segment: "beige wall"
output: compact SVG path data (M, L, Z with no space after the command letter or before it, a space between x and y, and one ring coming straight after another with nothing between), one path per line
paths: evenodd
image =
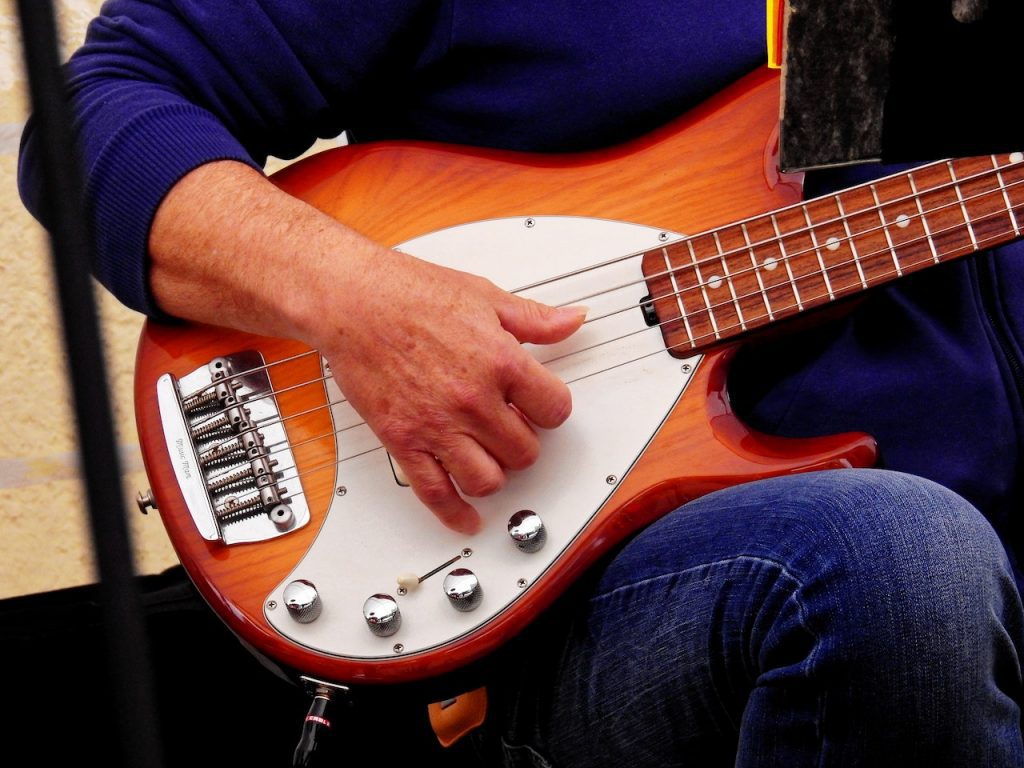
M27 109L13 0L0 0L0 244L0 407L7 424L0 442L0 598L94 582L87 514L81 501L74 419L70 406L45 233L23 208L16 190L17 147ZM157 514L142 517L133 501L136 492L148 488L134 427L132 388L134 350L143 319L97 287L124 480L126 507L135 546L137 571L153 574L177 562ZM101 0L56 0L64 52L68 55L83 39L86 26L101 4ZM343 142L331 140L317 142L304 157ZM272 157L266 169L270 173L288 164Z
M0 405L6 424L0 444L0 513L3 523L0 545L0 597L43 591L94 581L90 545L77 468L75 428L68 394L45 234L23 208L16 191L17 146L26 111L20 49L13 2L2 0L0 7L0 223L3 247L0 257ZM126 492L147 487L134 430L131 395L133 355L142 318L101 294L103 323L119 444L122 448ZM161 570L176 561L157 516L143 518L132 506L125 509L132 523L138 568L146 573ZM100 6L99 0L58 0L64 48L70 51L82 37L88 20Z

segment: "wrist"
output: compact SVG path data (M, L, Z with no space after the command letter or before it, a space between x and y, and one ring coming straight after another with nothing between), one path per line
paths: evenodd
M327 220L314 242L306 242L302 253L295 255L286 272L286 289L272 291L276 305L273 309L287 327L286 335L318 348L329 346L339 339L373 324L374 304L387 273L387 263L393 252L332 220Z
M241 164L223 162L201 166L179 181L160 206L150 231L150 282L154 296L162 310L185 319L225 326L263 335L292 338L318 346L325 332L325 318L337 326L358 308L359 291L374 285L370 275L382 255L390 252L273 185L266 177Z

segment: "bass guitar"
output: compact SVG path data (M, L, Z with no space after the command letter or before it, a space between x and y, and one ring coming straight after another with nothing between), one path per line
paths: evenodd
M346 401L320 354L294 341L259 337L211 326L146 324L139 345L135 390L137 418L145 463L165 527L187 572L212 608L248 645L293 671L340 683L413 681L436 676L485 656L522 629L600 557L628 535L686 501L725 486L785 473L874 464L875 442L863 433L797 440L758 434L732 414L726 387L729 359L741 338L923 269L1017 237L1024 217L1024 158L1020 153L940 162L804 203L800 176L777 171L778 77L763 70L750 75L696 110L642 139L610 150L565 156L528 155L408 142L356 145L317 155L274 176L277 185L376 240L437 263L484 275L506 289L551 304L587 304L589 320L570 340L530 350L570 386L575 410L566 425L541 435L541 460L492 497L475 501L485 525L472 537L449 530L420 505L380 443Z

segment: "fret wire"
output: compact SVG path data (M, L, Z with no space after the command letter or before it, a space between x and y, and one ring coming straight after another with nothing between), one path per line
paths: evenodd
M784 239L779 228L775 213L771 213L770 218L777 237L777 241L794 294L797 304L798 310L803 312L803 304L790 263L790 258L784 244Z
M1001 169L995 156L991 156L993 163L993 168L999 181L1000 189L1007 204L1011 224L1015 234L1020 235L1020 231L1016 217L1013 211L1013 207L1008 197L1007 192L1008 187L1013 186L1017 186L1024 182L1015 181L1008 185L1004 180L1002 174ZM789 275L791 283L797 303L797 307L799 311L803 311L803 304L796 286L795 279L789 267L789 257L785 249L781 233L778 226L775 216L775 212L767 214L772 222L777 238L777 242ZM890 245L890 250L894 253L891 241L888 237L888 227L882 214L881 205L873 182L867 185L871 191L877 207L880 220L882 224L882 229L885 233ZM318 354L318 350L309 350L295 356L263 365L252 370L259 370L286 363L305 356ZM643 255L644 252L637 253L615 258L580 271L588 271L591 269L619 262L625 259ZM708 314L715 332L715 338L720 339L721 337L705 292L704 297L705 304L708 310ZM563 275L534 284L517 289L514 293L520 292L528 288L548 283L571 275ZM696 257L693 251L692 244L687 240L687 244L690 250L690 255L694 266L698 271L698 280L701 280ZM189 396L193 396L202 392L213 388L214 384L210 384L195 391ZM234 379L246 374L250 371L243 371L228 377L226 380ZM980 172L971 177L972 179L983 177L989 172ZM938 163L931 164L915 170L922 170L926 168L938 167ZM957 188L957 195L963 205L963 198L959 191L958 184L954 183ZM897 274L902 276L902 272L894 257L894 262L897 269ZM977 251L980 248L972 233L972 240ZM1019 165L1019 161L1012 161L1008 167ZM994 192L996 190L992 190L984 193L979 193L978 197ZM695 340L691 334L690 339L691 346L695 346ZM759 218L763 218L763 214L759 217L750 217L750 221ZM767 244L772 241L768 240L758 244ZM652 301L656 300L663 297L652 297ZM645 277L644 279L636 282L644 282L649 278ZM782 210L788 210L797 206L793 205L788 209L779 209ZM330 378L329 374L322 379ZM941 208L948 207L945 203ZM838 194L833 197L838 200ZM956 182L955 174L952 179ZM898 201L891 201L889 204L894 203ZM995 238L986 238L987 241ZM304 384L296 386L304 386ZM607 292L603 291L599 293Z
M687 335L690 340L691 348L695 348L696 344L693 338L693 333L688 320L687 315L682 299L682 292L676 278L676 270L672 265L668 254L667 247L661 248L666 267L676 294L675 298L682 318L685 326Z
M740 224L741 229L757 282L760 288L761 295L768 315L769 321L774 321L774 314L768 298L768 294L761 276L761 271L758 267L756 256L752 247L745 223Z
M686 243L702 294L706 309L716 338L721 338L718 329L717 321L712 311L705 284L693 246L692 239L687 239Z
M979 251L982 245L990 241L996 244L1003 241L1002 235L994 235L984 239L978 247ZM663 351L669 351L679 346L679 344L674 344L666 347L666 350L660 350L644 355L636 359L641 359L655 354L659 354ZM738 328L737 324L732 326L727 326L722 329L723 331L727 332L736 330ZM703 336L698 338L697 341L701 342L710 341L710 334L706 334ZM810 301L814 302L820 299L826 299L826 294L823 294L812 297ZM994 214L990 214L981 218L989 218ZM891 278L886 282L890 282L896 278ZM617 365L615 366L611 366L611 368L618 367ZM719 336L716 336L716 340L718 340ZM594 374L589 374L586 376L592 375L596 375ZM817 305L821 307L825 305ZM585 376L581 378L587 378Z
M952 225L944 229L939 229L938 234L942 234L958 230L961 225ZM993 213L988 213L975 219L979 221L990 219L1001 214ZM997 242L1001 241L1001 235L993 235L985 239L985 242L989 241L993 241ZM922 236L908 240L907 244L922 242L925 238ZM925 265L930 264L927 262L917 262L915 271ZM812 298L812 302L818 299L826 298L827 294L822 294ZM726 331L737 329L738 325L734 325L721 329ZM852 259L840 263L836 266L843 266L852 263ZM880 250L873 253L865 254L869 257L884 252ZM751 293L745 294L740 298L747 298L755 294ZM716 307L726 306L729 302L724 302L726 303L714 305ZM896 278L890 277L883 282L890 282ZM700 338L707 338L709 334L705 334L705 336ZM969 246L960 246L961 249ZM673 321L664 321L664 324ZM693 288L683 289L686 290L692 290Z
M856 246L854 236L850 228L848 217L842 203L841 194L836 194L835 199L843 224L847 237L847 241L854 259L854 262L863 288L867 289L868 285L865 274L861 265L859 253Z
M821 273L829 296L834 298L834 294L824 261L821 252L814 225L811 221L806 204L802 204L800 207L803 212L806 221L808 225L808 230L812 241L813 249L821 269Z
M975 252L981 249L983 245L991 241L995 245L1005 241L1002 234L987 237L982 240L977 249L968 252ZM826 295L822 294L811 298L812 302L820 299L824 299ZM734 326L723 327L723 331L730 331L735 330L738 326ZM710 340L710 336L706 333L704 336L697 339L699 341ZM995 214L990 214L981 218L989 218ZM679 345L673 345L665 349L672 349ZM657 354L665 350L659 350L652 354ZM891 277L888 283L895 279ZM926 261L921 263L927 264ZM824 304L817 306L825 306ZM963 254L965 257L967 254Z
M718 232L712 232L719 256L719 260L723 268L724 274L724 279L728 286L741 328L746 330L746 323L740 306L737 298L735 289L724 254Z
M921 201L917 186L913 176L913 171L908 171L907 176L920 216L920 219L931 251L933 255L933 261L937 264L941 261L935 246Z
M620 263L629 259L641 257L649 251L644 250L613 258L588 267L555 276L514 289L512 294L518 294L527 290L552 283L606 266ZM555 306L562 307L581 302L592 297L602 295L610 291L644 282L663 275L655 274L569 300ZM731 225L763 220L776 214L791 211L797 208L799 204L794 204L773 212L752 216ZM776 220L772 219L776 234L775 239L768 239L752 244L756 247L775 243L779 245L780 252L786 253L782 241L782 235ZM858 190L870 190L875 202L875 214L882 205L872 183L865 183L843 191L844 194ZM701 236L709 234L715 230L709 230L684 237L672 242L669 246L680 245ZM892 205L909 200L911 196L907 195L886 202L885 205ZM905 171L877 180L882 181L901 178L906 175ZM942 161L938 161L915 170L920 171L939 167ZM879 213L880 228L886 235L888 225ZM974 179L982 178L993 172L985 171L970 177ZM807 230L796 230L785 235L790 237L802 234ZM1006 187L1012 187L1024 184L1024 180L1010 182ZM893 261L898 275L903 273L898 261ZM853 215L867 214L871 213L871 209L866 208ZM956 203L945 203L934 210L946 208ZM1013 161L1010 165L1020 165L1022 161ZM858 234L863 235L877 230L868 230ZM834 219L823 223L835 223L839 219ZM928 192L938 191L941 187L936 187ZM894 249L890 238L890 250ZM697 259L691 254L695 264ZM791 279L795 280L794 276L790 274Z
M946 165L953 184L953 188L960 205L961 213L973 246L975 250L978 250L977 240L966 207L952 161L947 161Z
M889 230L890 225L886 222L882 205L879 198L875 184L871 183L869 187L876 205L878 214L886 240L889 246L889 249L896 272L898 276L902 276L903 272L901 267L898 261L895 249Z
M674 317L673 319L660 322L658 326L641 328L588 346L547 360L539 361L543 365L549 365L553 363L596 348L615 341L659 328L677 321ZM663 349L641 355L637 358L619 363L565 382L570 384L600 373L658 354L664 351L670 351L679 347L679 342L667 346ZM307 440L306 442L327 438L344 431L366 425L366 422L358 422L331 433L326 434ZM293 414L283 420L296 416L305 415L313 411L338 405L345 403L345 399L337 402L330 401L324 405L319 406L301 414ZM697 337L690 337L688 340L692 348L696 348L696 340L710 339L711 334L704 334L703 336ZM1004 242L1003 232L986 238L984 242L991 240L995 243ZM997 214L994 213L988 213L977 219L980 220L991 218ZM730 331L740 328L737 324L736 325L728 326L723 330ZM823 295L812 297L812 301L827 298ZM716 332L714 335L717 341L721 339L720 333ZM922 238L915 238L912 242L919 242ZM754 294L744 294L744 299ZM378 449L374 448L363 452L364 453ZM842 263L845 264L851 263L848 261ZM981 245L979 245L976 250L980 249ZM956 229L955 226L948 229ZM944 230L940 230L940 235Z
M624 366L628 366L643 359L665 352L670 352L682 345L677 343L669 345L662 349L657 349L601 369L566 381L566 385L573 384ZM322 465L300 473L287 479L297 479L313 472L322 470L335 465L380 450L383 445L379 445L353 455L336 460L335 464ZM552 362L592 348L588 347L587 349L574 351L551 359L542 361L542 365L548 365ZM705 334L698 339L690 338L689 343L693 348L696 341L711 340L711 334ZM645 328L627 335L655 330L652 328ZM347 429L362 426L367 422L362 422L352 425ZM998 235L985 240L1000 242ZM716 340L720 340L721 336L717 329L714 335ZM824 295L812 297L811 301L815 301L820 298L824 298ZM733 326L723 330L730 331L737 327ZM300 496L304 493L300 490L299 494L294 494L291 496ZM323 435L317 439L322 439L332 435ZM608 341L616 341L619 339L612 339ZM674 320L665 323L675 322Z
M1015 234L1019 236L1021 234L1017 219L1012 204L1008 195L1006 185L1002 175L1002 170L995 155L989 155L998 180L999 184Z
M588 373L571 380L564 382L568 385L606 372L623 366L628 365L653 356L661 354L666 351L670 352L679 346L679 344L674 344L658 350L640 355L632 359L611 365L599 370ZM984 243L989 240L1000 241L1000 237L991 237L985 239ZM702 338L709 338L709 334L705 334ZM818 298L824 297L812 297L812 301ZM731 328L727 328L724 330L731 330Z
M766 217L773 222L774 231L776 232L776 238L759 241L756 245L768 245L773 244L778 245L783 256L783 260L787 267L787 271L792 281L791 284L794 288L794 292L798 299L797 307L802 311L803 307L802 302L799 301L799 292L795 286L796 281L791 270L789 268L789 264L793 257L811 253L809 249L792 254L787 253L784 246L783 239L775 215L774 211L759 218L762 220ZM626 311L633 309L633 305L608 312L604 314L593 317L588 317L587 322L598 320ZM645 282L648 280L664 276L664 273L657 273L632 282L617 286L618 289L626 286ZM879 231L885 232L888 225L881 218L882 225L870 230L865 230L861 235ZM939 231L938 234L950 233L962 227L962 225L956 225ZM935 212L958 204L954 202L945 203L935 208ZM991 194L991 190L971 196L967 199L972 200L985 195ZM675 244L688 243L695 238L707 233L702 233L701 235L697 235L692 238L680 240ZM1019 186L1024 185L1024 180L1009 183L1008 187ZM699 264L691 245L691 258L695 265ZM652 298L652 300L659 300L670 297L670 293ZM872 257L881 255L885 249L868 254L868 256ZM905 242L909 243L915 243L920 242L925 238L916 238ZM809 277L818 275L818 272L812 272L802 277ZM887 204L890 204L908 199L908 195L898 201L894 200ZM797 207L793 206L789 208L781 209L779 211L790 211ZM803 234L807 230L798 230L791 234ZM704 305L710 309L712 308L706 297ZM707 285L700 281L697 286L693 286L691 289ZM890 246L888 250L892 255L893 249L892 244L890 239ZM857 213L869 213L868 208ZM698 281L704 280L700 275L698 269ZM897 276L902 276L902 268L897 274ZM992 214L987 214L984 218L990 218ZM716 304L717 307L725 306L725 304ZM860 189L867 188L868 185L863 185ZM881 206L876 202L875 209ZM760 219L751 218L750 221L755 221ZM708 259L705 263L709 263L712 259ZM877 193L874 196L877 201ZM916 219L917 214L913 215ZM642 255L642 252L636 255Z
M776 242L780 247L784 263L788 268L790 260L796 256L808 253L810 251L802 251L791 255L785 252L781 237ZM587 322L603 319L619 313L636 309L634 304L629 306L594 317L588 318ZM937 234L943 234L950 233L962 228L962 225L953 225L944 229L938 230ZM731 299L723 303L710 305L705 298L705 304L708 308L710 315L710 310L726 306L731 303ZM797 308L799 312L805 309L803 303L799 300L800 294L797 290L793 293L798 299ZM888 250L884 249L865 254L868 258L878 256ZM923 236L907 240L905 244L912 244L921 242L925 240ZM683 291L692 290L703 287L703 283L699 281L697 285L687 287L682 289ZM977 218L979 221L991 218L997 214L991 212ZM652 300L662 300L670 298L672 294L662 294ZM845 266L853 263L852 259L840 263L835 266ZM811 277L819 275L819 272L811 272L802 277ZM744 295L739 298L750 298L754 293ZM957 203L947 203L941 207L948 207ZM979 197L983 194L991 194L987 191L971 198ZM1024 184L1024 181L1013 183L1016 184ZM770 243L773 241L769 240L762 243ZM652 276L659 277L664 275L660 274ZM698 281L703 280L698 274ZM795 281L790 284L795 287ZM768 214L770 218L775 214ZM994 238L985 238L989 241ZM776 224L776 232L779 229Z

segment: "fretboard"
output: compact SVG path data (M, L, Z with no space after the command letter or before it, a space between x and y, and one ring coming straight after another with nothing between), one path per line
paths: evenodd
M897 278L1020 237L1024 218L1024 154L1014 154L941 161L680 240L643 254L643 270L667 347L675 356L686 357L750 331L889 282Z

